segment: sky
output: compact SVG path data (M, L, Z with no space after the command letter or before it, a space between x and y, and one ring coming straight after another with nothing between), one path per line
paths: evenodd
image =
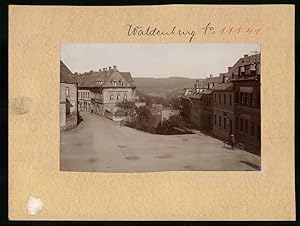
M72 72L84 73L92 70L96 71L105 67L116 65L119 71L127 72L131 72L133 77L146 77L161 78L174 76L192 78L205 78L212 74L217 76L221 73L227 72L229 66L233 66L237 60L245 54L250 54L254 51L260 51L260 45L255 43L237 43L233 44L221 43L197 44L106 44L70 44L61 44L61 59Z

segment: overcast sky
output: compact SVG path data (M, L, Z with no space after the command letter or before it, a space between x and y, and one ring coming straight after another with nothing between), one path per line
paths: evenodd
M116 65L119 71L130 71L133 77L153 77L158 78L176 76L194 78L204 78L212 74L217 76L220 73L227 72L228 66L232 66L237 60L245 54L249 54L253 51L260 51L260 45L252 43L250 44L230 44L220 43L216 44L213 43L209 44L61 44L61 59L71 71L80 73L105 67Z

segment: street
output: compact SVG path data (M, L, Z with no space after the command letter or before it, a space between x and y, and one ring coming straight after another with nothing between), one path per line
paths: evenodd
M234 171L241 170L260 170L260 157L255 155L238 149L232 150L225 148L222 141L212 138L201 133L181 135L159 135L147 133L123 126L121 127L118 122L114 122L106 118L93 114L80 112L83 120L76 128L66 132L61 132L60 166L60 170L65 171L106 172L148 172L171 171L181 171L230 170Z

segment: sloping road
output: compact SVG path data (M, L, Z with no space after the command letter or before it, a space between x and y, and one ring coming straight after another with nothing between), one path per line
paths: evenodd
M61 170L72 171L101 172L143 172L184 170L182 171L197 170L256 170L260 168L260 157L244 151L238 150L230 150L223 147L223 143L218 140L200 133L183 135L156 135L147 133L126 127L120 127L119 124L103 117L87 113L83 113L83 120L78 127L70 131L61 133L61 141L60 166Z

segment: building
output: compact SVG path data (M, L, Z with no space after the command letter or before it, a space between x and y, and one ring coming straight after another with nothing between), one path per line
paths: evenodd
M190 103L190 107L189 111L190 115L189 121L190 121L194 128L200 130L202 127L202 122L201 118L203 109L201 108L203 107L201 101L202 103L202 96L200 92L200 83L197 79L194 87L190 95L187 96L188 99L189 97Z
M194 127L204 132L211 132L212 128L213 109L212 98L212 88L221 81L222 77L213 77L211 74L210 77L205 79L200 82L199 80L196 81L195 86L192 90L187 93L186 89L184 94L181 98L184 112L183 113L185 119L188 113L190 117L189 120Z
M192 88L184 88L183 93L180 99L181 99L182 112L184 120L188 123L190 123L190 112L192 104L190 99L189 96L190 95L192 94Z
M220 73L220 77L222 78L220 83L213 87L213 124L212 122L213 128L213 132L214 136L222 140L227 141L232 139L231 136L234 132L234 97L233 84L231 81L233 75L236 74L241 61L240 59L233 67L228 67L228 73Z
M213 88L223 80L223 76L222 75L218 77L213 77L211 74L210 77L203 80L202 84L201 84L202 104L202 109L203 107L202 114L202 125L201 130L207 133L211 133L213 128L213 122L212 124L213 118L213 97L212 92Z
M106 115L109 115L109 113L115 114L119 110L116 104L124 100L135 101L135 88L134 81L129 72L119 72L116 66L107 68L99 69L99 71L91 71L82 75L78 75L80 81L78 90L80 110L92 112L96 114L104 116L104 113L107 112ZM84 79L80 80L83 75Z
M261 74L260 67L260 62L261 54L256 54L254 55L244 55L239 66L237 75L233 75L231 82L234 84L234 94L235 110L234 114L235 118L235 134L236 142L242 143L246 146L257 151L260 151L261 143L261 131L260 98L260 78Z
M78 122L78 108L77 110L78 102L77 91L78 87L77 86L77 82L73 75L73 74L66 66L61 60L60 63L60 129L63 130L67 130L76 127Z
M260 53L252 55L245 55L236 62L232 67L228 67L228 73L221 73L219 77L215 77L211 76L200 82L197 80L194 89L185 89L181 99L184 119L192 124L195 128L208 133L212 132L215 137L225 141L232 140L231 135L234 135L236 143L242 143L246 150L254 150L256 154L260 150L261 142L260 133L261 135L260 120Z
M224 82L217 85L213 88L213 134L217 137L225 141L230 140L231 138L231 134L233 134L234 126L234 100L233 83L231 82Z

